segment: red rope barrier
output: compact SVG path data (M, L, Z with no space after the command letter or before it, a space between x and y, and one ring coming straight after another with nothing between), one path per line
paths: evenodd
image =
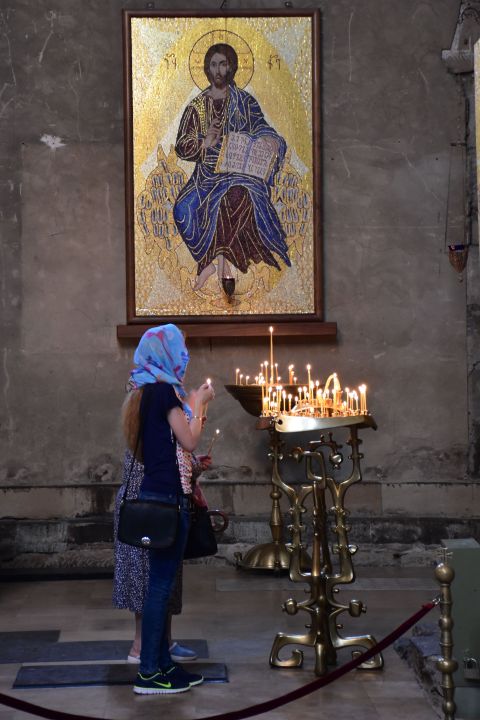
M324 676L320 677L305 685L291 692L274 699L245 708L240 710L203 717L199 720L241 720L265 713L305 696L331 683L370 659L385 649L421 619L435 606L435 602L429 602L403 623L373 647L359 656ZM103 720L90 716L66 713L42 707L5 694L0 693L0 704L50 720Z

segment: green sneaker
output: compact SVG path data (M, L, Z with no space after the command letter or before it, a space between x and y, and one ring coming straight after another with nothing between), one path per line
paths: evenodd
M171 667L163 671L166 677L174 678L176 682L177 681L183 682L188 682L191 687L198 685L204 682L204 677L200 674L196 674L188 672L184 667L174 662Z
M185 692L190 690L190 683L181 677L177 677L176 674L163 672L158 672L150 676L145 676L140 673L137 674L133 689L134 693L139 694L171 694Z

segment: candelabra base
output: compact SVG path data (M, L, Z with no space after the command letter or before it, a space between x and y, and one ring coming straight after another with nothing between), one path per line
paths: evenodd
M238 568L255 570L288 571L290 562L290 555L284 543L272 542L258 545L247 551L243 557L243 553L235 553L236 565Z

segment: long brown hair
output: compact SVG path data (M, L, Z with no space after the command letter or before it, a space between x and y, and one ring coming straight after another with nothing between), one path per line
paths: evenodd
M140 405L143 393L143 386L134 389L127 394L123 403L121 417L122 427L127 445L129 450L134 454L137 445L138 435L140 424ZM138 461L143 462L143 445L140 438L135 456Z

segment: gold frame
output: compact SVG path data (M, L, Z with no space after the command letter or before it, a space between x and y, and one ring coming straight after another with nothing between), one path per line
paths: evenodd
M238 324L242 323L242 334L253 335L264 333L265 322L275 322L278 334L315 334L334 339L336 332L336 324L323 322L321 248L320 193L320 14L318 10L249 11L197 13L185 12L130 11L123 11L124 31L125 154L127 309L127 325L118 327L119 338L137 336L148 326L165 322L175 322L188 329L190 335L225 335L238 333ZM132 23L141 18L149 30L155 30L153 23L162 20L180 28L192 23L219 22L226 28L235 28L234 23L243 23L242 27L258 28L263 19L268 19L270 25L275 17L279 23L288 21L291 25L284 25L295 29L297 24L308 22L311 30L311 66L306 74L311 80L309 91L311 99L311 183L312 187L311 204L311 260L312 267L311 302L306 312L277 312L283 309L277 301L272 312L256 312L255 299L251 300L248 312L241 312L231 308L225 298L219 300L219 306L223 301L226 309L220 308L213 313L189 312L189 307L180 313L149 312L148 306L139 309L138 296L139 291L138 274L136 268L136 230L138 234L135 200L135 157L141 152L135 144L134 124L135 106L132 91L135 79L135 58L132 54ZM157 293L163 297L161 287Z

